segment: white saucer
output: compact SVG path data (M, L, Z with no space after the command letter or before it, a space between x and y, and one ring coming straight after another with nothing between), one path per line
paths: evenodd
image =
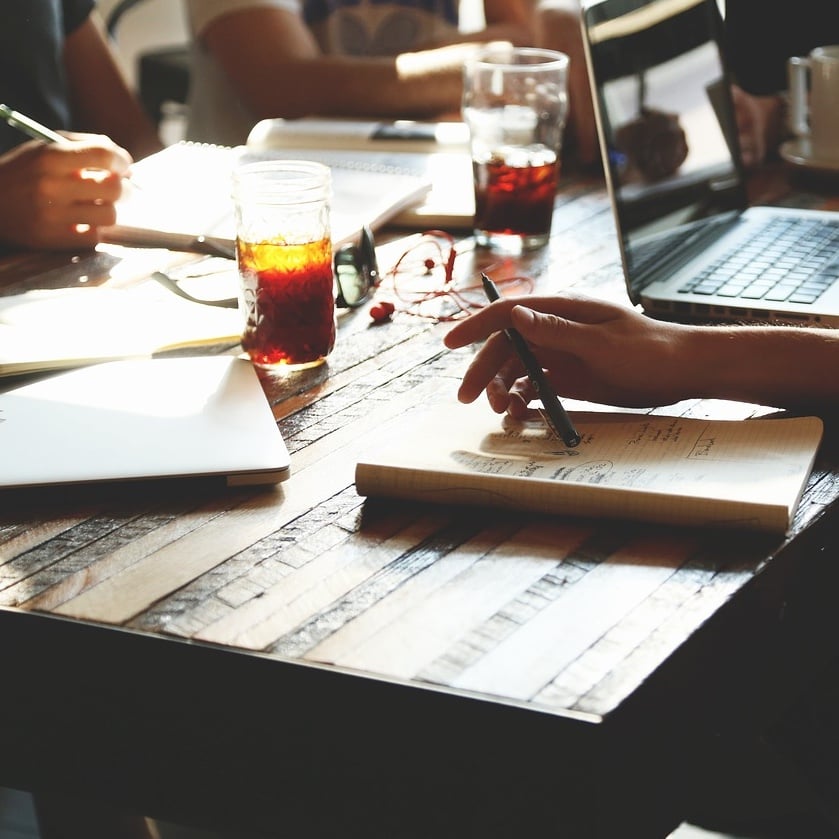
M780 155L786 161L795 165L814 170L839 173L839 160L822 159L814 157L812 153L809 140L799 138L785 141L780 148Z

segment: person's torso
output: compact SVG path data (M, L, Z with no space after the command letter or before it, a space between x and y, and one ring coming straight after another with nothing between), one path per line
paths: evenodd
M0 29L0 101L12 108L27 114L42 123L56 129L66 129L72 127L63 61L63 48L65 36L79 26L88 16L94 4L93 0L3 0L3 25ZM8 150L26 139L19 131L0 122L0 151Z
M305 21L315 36L322 51L329 54L352 55L391 55L426 47L439 39L451 36L458 29L458 10L456 0L302 0L302 12Z

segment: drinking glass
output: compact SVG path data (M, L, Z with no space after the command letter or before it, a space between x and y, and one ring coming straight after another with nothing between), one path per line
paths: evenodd
M331 180L329 168L317 162L275 160L245 163L233 172L233 190L237 230L237 258L240 280L240 306L244 319L242 345L255 365L265 368L288 370L310 367L323 363L334 346L336 329L333 259L329 215Z
M562 136L568 108L567 91L568 55L551 50L491 45L464 66L462 113L470 132L476 208L474 230L477 244L505 252L518 252L544 246L549 239L556 191L559 183Z

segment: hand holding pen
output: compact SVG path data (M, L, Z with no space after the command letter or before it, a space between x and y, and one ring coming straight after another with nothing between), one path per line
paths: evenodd
M503 331L521 362L536 393L542 402L544 410L543 416L554 433L569 447L577 447L581 438L549 382L541 365L534 356L521 334L511 327L507 327ZM482 274L483 288L488 299L493 302L500 298L497 287L486 274Z
M132 162L130 155L107 138L97 135L75 135L70 139L4 106L0 106L0 117L29 137L44 141L23 143L0 157L0 239L9 244L37 249L61 249L93 246L99 242L98 228L113 224L116 219L115 203L122 195L124 178Z
M719 387L717 355L706 345L707 329L652 319L628 303L615 303L570 290L564 292L503 299L457 322L444 337L445 346L452 350L480 344L465 372L457 394L461 402L472 402L485 393L494 411L524 418L535 391L503 330L512 326L521 334L547 373L556 391L570 398L611 406L643 408L672 404Z

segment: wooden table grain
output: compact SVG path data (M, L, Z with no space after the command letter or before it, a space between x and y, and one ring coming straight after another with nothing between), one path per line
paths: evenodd
M839 437L832 422L790 533L785 538L361 499L353 487L357 454L415 405L453 393L470 353L443 349L445 325L399 312L390 323L373 325L364 309L340 317L337 345L326 366L286 377L263 376L265 390L292 455L292 478L277 487L228 490L206 480L49 489L0 494L1 784L26 788L67 790L173 820L295 837L664 836L682 821L727 738L757 735L775 720L835 648L836 537L839 518ZM571 176L558 198L550 247L519 261L493 264L497 277L525 273L544 291L575 287L625 301L611 212L600 179ZM16 255L0 264L1 292L107 281L116 265L147 264L149 253L113 251L87 255ZM759 406L697 399L666 410L692 416L745 417L771 412ZM790 203L831 204L834 195L799 184L783 194L769 178L758 189ZM493 259L459 241L455 277L467 284ZM391 230L382 265L406 244Z

